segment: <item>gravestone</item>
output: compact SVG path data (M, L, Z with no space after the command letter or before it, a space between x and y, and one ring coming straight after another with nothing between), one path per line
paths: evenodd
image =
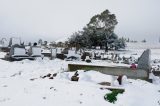
M33 57L41 57L42 56L41 51L42 51L41 47L37 46L35 46L36 44L35 42L34 46L31 46L29 50L28 54Z
M151 53L150 49L146 49L148 50L145 50L141 56L138 61L138 66L137 67L138 69L142 69L148 71L148 73L151 68L151 63L150 65L151 59Z
M90 57L88 56L87 55L85 61L88 63L92 62L91 61Z
M51 49L51 59L56 58L57 50L58 49L55 48Z
M63 59L67 58L67 56L61 53L57 53L56 56L58 59L65 60Z
M89 52L84 52L81 57L82 61L85 61L86 57L87 56L91 57L91 53Z
M15 52L15 48L18 48L25 49L25 47L17 44L13 45L12 46L10 49L9 55L11 58L12 54L13 56Z

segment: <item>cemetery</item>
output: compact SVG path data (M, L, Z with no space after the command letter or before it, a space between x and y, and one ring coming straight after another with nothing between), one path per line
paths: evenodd
M122 56L121 53L111 52L107 52L107 53L102 50L98 49L76 51L75 48L67 49L68 48L58 47L50 47L41 45L37 45L37 43L35 43L31 46L25 45L19 43L15 43L13 44L9 43L8 47L6 46L9 50L9 52L1 50L1 51L6 52L7 52L3 59L3 60L12 61L18 61L26 59L33 60L37 58L47 58L51 60L58 58L59 59L67 61L76 61L76 63L69 63L68 66L68 71L87 70L85 71L94 70L100 72L104 74L117 76L126 75L128 78L139 79L149 80L149 75L151 71L151 52L149 49L145 50L139 58L136 57L136 58L132 55L126 55ZM115 63L112 65L98 65L91 62L100 60L98 61L104 61L110 63L110 62ZM154 75L160 76L159 71L152 70ZM119 66L118 63L125 64L128 66L123 65ZM12 38L10 42L13 42ZM78 61L82 61L79 64Z
M160 20L159 8L160 1L158 0L150 1L152 0L126 0L122 1L112 0L46 0L0 0L0 85L0 106L160 106L160 25L158 20Z
M80 50L76 51L76 48L55 47L47 45L47 46L42 45L38 45L36 42L31 45L27 45L19 43L13 43L15 44L5 47L10 51L5 51L1 49L0 54L0 62L3 66L0 78L2 78L8 75L7 79L13 78L19 78L23 77L23 78L28 84L31 82L35 84L41 88L43 85L44 87L49 86L50 91L53 89L55 93L63 87L55 86L51 82L56 83L56 85L61 85L65 87L69 87L70 91L67 88L63 93L69 92L72 96L74 89L78 90L81 95L86 95L80 93L83 92L83 88L85 89L94 85L96 89L99 88L98 92L101 92L103 94L99 96L104 98L105 102L109 102L113 104L118 103L120 99L119 96L123 96L130 92L133 86L132 93L136 89L138 92L139 98L142 94L139 89L143 89L146 95L150 95L150 94L145 86L144 89L141 85L149 86L149 84L160 84L160 77L159 70L160 62L158 58L154 58L158 55L153 56L152 49L144 49L140 52L129 51L132 49L127 50L115 51L110 51L106 52L102 49L92 49ZM20 90L25 89L20 85L22 82L18 79L16 81L16 85ZM159 95L157 94L151 96L155 98L154 99L158 101L156 98ZM45 89L53 98L53 95L49 93L49 92L45 87ZM76 82L80 88L75 87ZM25 96L25 91L21 94ZM38 84L37 81L43 82ZM4 87L0 87L1 91ZM14 89L13 87L9 87L10 89ZM132 87L127 89L127 86ZM5 102L8 100L4 98ZM3 86L8 86L9 82L8 84ZM29 95L33 95L30 92ZM30 98L29 101L33 101ZM64 80L65 84L62 83ZM9 71L4 71L7 69ZM138 88L133 88L137 86ZM88 88L88 93L90 90ZM36 89L35 87L32 89ZM125 97L128 98L128 96Z

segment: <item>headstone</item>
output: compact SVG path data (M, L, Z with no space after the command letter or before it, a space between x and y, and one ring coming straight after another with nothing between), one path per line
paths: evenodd
M151 63L150 65L151 59L151 53L150 49L146 49L148 50L145 50L139 59L137 68L140 69L142 69L148 71L151 69Z
M24 55L25 53L25 47L23 46L21 46L17 44L14 45L13 44L10 50L9 54L10 58L12 55L18 54L16 55L21 55L22 51Z
M40 48L42 47L35 46L31 47L30 53L31 51L31 56L36 57L41 57L42 54L41 53L42 49Z
M76 56L76 51L74 50L68 50L68 56L66 57Z
M64 48L62 51L63 54L69 54L69 48Z
M27 55L26 52L25 48L21 48L15 47L14 50L14 55L16 56Z
M56 58L57 49L55 48L56 49L51 49L51 59Z
M67 56L61 53L59 54L60 53L56 54L56 56L58 59L65 60L63 59L67 58Z
M71 77L71 81L78 81L79 79L78 75L79 76L78 71L77 70L74 75Z
M91 59L94 59L95 57L95 52L92 52L91 55Z
M87 55L85 61L88 63L92 62L91 61L90 57L88 56Z
M81 57L82 61L85 61L86 57L87 56L91 57L91 56L90 52L84 52Z
M122 77L124 76L120 75L119 75L117 79L120 86L121 84L122 86Z

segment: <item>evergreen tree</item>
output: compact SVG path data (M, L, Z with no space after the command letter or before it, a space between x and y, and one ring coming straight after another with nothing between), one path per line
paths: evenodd
M145 38L144 40L142 40L143 43L147 43L146 42Z
M118 23L115 15L110 13L108 10L106 10L100 14L93 16L90 21L87 25L88 26L84 27L82 31L80 31L73 33L73 34L69 40L70 45L74 46L75 47L88 48L97 47L95 46L105 47L107 52L109 48L115 48L115 47L119 48L120 44L122 41L121 39L118 39L118 37L114 32L115 27Z

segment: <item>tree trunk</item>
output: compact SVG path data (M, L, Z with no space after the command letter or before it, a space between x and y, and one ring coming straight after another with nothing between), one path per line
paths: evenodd
M106 43L105 52L108 52L108 43Z

